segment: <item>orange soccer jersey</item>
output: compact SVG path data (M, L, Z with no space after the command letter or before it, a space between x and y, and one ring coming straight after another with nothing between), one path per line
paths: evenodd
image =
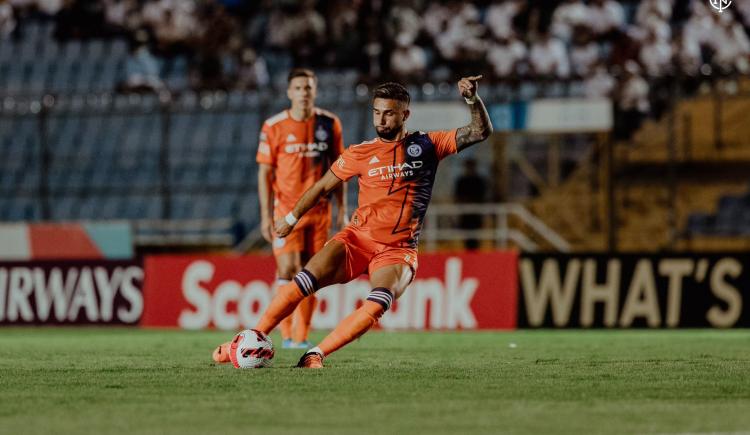
M396 142L385 141L379 138L349 147L331 167L331 171L344 182L354 176L359 176L359 206L352 219L351 225L364 236L386 246L416 249L422 224L431 196L438 163L446 156L457 152L455 130L428 132L415 132Z
M288 109L266 120L262 127L256 159L257 163L268 164L275 169L275 177L273 181L274 203L274 214L277 218L291 211L301 195L317 181L344 150L341 124L336 115L315 107L313 116L303 121L297 121L292 118ZM327 201L321 200L314 210L323 212L329 210Z

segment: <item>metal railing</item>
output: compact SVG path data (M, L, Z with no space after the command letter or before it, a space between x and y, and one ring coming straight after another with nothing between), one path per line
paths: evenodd
M512 203L497 203L495 204L439 204L431 205L426 216L422 239L427 250L436 250L440 242L473 239L484 241L493 241L496 247L507 248L511 242L525 251L533 252L541 249L535 239L541 239L554 249L561 252L571 252L570 244L538 218L531 213L523 205ZM454 219L441 219L445 217L457 218L463 215L477 215L482 216L484 221L489 220L494 223L493 227L473 229L460 229L455 226ZM514 227L509 222L511 217L518 219L526 230ZM451 226L442 225L447 221Z
M168 220L135 220L131 221L135 235L134 242L139 248L172 247L203 247L212 246L226 248L230 248L235 244L234 222L229 218L219 219Z

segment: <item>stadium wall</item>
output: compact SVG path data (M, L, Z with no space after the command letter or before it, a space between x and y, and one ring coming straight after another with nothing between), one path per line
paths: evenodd
M132 231L129 222L84 222L82 223L50 223L28 224L0 224L0 260L11 260L15 261L28 260L93 259L111 259L115 260L128 259L134 256Z
M685 255L679 254L643 255L602 255L518 254L514 252L421 254L418 276L408 291L381 320L380 327L389 330L428 330L546 328L609 328L750 327L750 312L744 303L750 295L750 255ZM123 325L172 328L233 330L254 325L273 295L274 261L270 256L189 255L148 256L143 260L75 260L0 262L0 325ZM349 283L328 288L318 294L320 303L312 327L329 330L361 303L371 289L365 277Z

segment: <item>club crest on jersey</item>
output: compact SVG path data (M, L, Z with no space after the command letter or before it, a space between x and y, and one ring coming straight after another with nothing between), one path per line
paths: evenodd
M321 126L318 126L318 127L315 132L315 138L319 141L325 142L328 138L328 134L325 129Z
M419 157L422 153L422 148L420 145L416 144L412 144L407 147L407 154L412 157Z

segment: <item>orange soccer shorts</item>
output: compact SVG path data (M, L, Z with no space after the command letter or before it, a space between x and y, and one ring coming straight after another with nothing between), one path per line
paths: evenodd
M273 245L272 243L274 256L297 252L303 253L308 258L322 249L328 239L329 231L331 224L331 214L324 212L315 212L304 215L294 228L291 233L284 238L278 238L274 236Z
M412 270L412 280L416 274L418 264L417 259L417 250L413 248L396 247L376 242L355 227L349 226L334 236L331 240L337 240L344 244L346 251L346 262L347 282L352 280L364 273L372 274L376 270L385 266L396 264L408 264Z

